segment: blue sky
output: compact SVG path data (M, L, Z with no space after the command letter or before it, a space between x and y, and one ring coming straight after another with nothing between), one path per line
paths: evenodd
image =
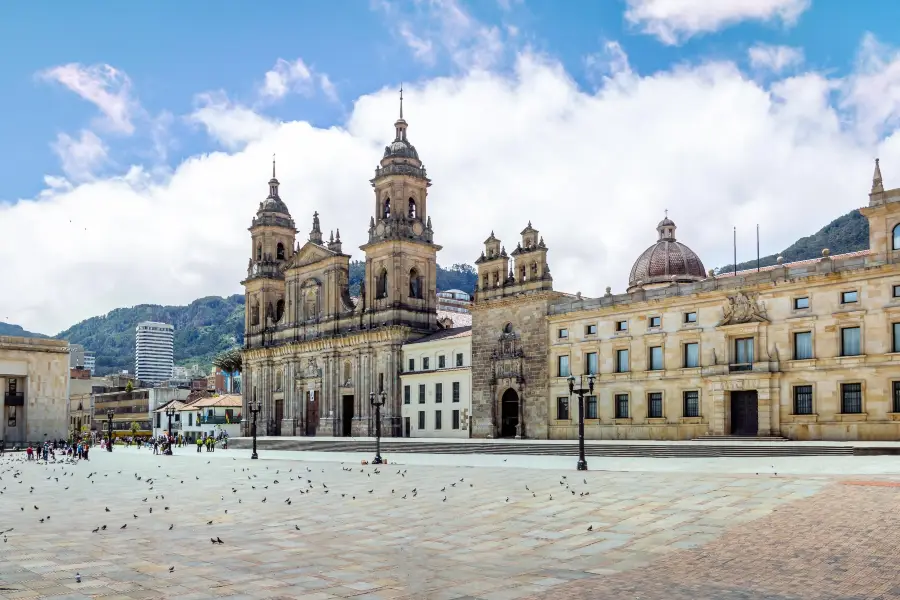
M52 11L37 3L9 3L0 8L0 77L5 91L0 97L0 114L5 115L0 147L0 202L32 197L44 187L43 176L60 170L50 144L58 132L80 129L94 117L96 108L59 86L37 79L35 73L65 63L110 64L128 74L144 108L153 116L166 111L176 116L191 113L194 94L204 90L226 89L235 99L248 98L276 57L302 56L305 63L328 73L340 96L338 104L318 98L294 98L270 112L281 119L302 119L323 127L343 123L354 99L387 85L453 73L457 69L445 54L432 65L416 61L401 40L392 35L385 12L362 0L337 3L270 1L255 4L165 0L152 3L84 2L55 4ZM850 70L862 35L869 31L886 43L900 43L900 32L890 24L900 22L900 3L858 0L851 9L841 0L814 2L793 27L779 22L750 21L695 36L678 46L664 45L624 19L624 0L560 3L553 0L513 2L508 10L492 0L465 5L474 17L486 23L516 27L531 46L557 58L580 85L589 86L583 58L596 51L603 40L617 40L628 54L633 69L647 75L676 63L716 57L745 61L748 47L756 43L802 47L807 63L837 75ZM171 127L175 136L166 164L175 165L182 157L217 148L205 135L176 118ZM109 139L119 166L148 157L149 149L131 139ZM396 2L397 10L412 10L412 2Z
M49 333L115 307L145 302L182 304L202 295L237 293L247 254L247 225L266 188L270 157L277 153L283 195L297 222L301 244L313 209L322 213L324 229L339 227L347 249L362 243L372 208L367 180L391 134L400 82L405 84L410 133L434 180L431 206L443 264L473 262L491 228L509 245L529 218L547 237L557 289L594 294L625 289L633 258L655 239L654 225L666 208L679 225L678 236L699 253L709 268L729 262L732 225L761 223L764 253L775 252L866 201L873 157L880 154L887 186L900 168L900 137L894 135L900 112L900 4L871 0L609 0L563 3L551 0L366 0L339 2L83 2L75 3L7 3L0 7L0 116L0 240L0 279L26 281L16 296L0 295L0 319ZM17 249L29 244L35 229L77 252L46 248L23 260ZM35 261L46 266L49 285L29 274Z

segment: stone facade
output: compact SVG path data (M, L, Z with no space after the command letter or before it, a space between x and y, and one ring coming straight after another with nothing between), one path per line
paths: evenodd
M549 375L546 364L548 352L546 317L550 303L562 295L553 291L547 256L548 249L529 221L516 248L509 256L493 232L485 242L485 250L476 262L479 280L472 309L472 437L546 438L548 423L546 395Z
M413 145L409 142L401 107L401 117L395 124L395 139L387 148L371 182L374 192L374 216L370 219L368 241L361 248L365 254L365 275L358 299L349 295L349 255L343 253L339 230L331 232L326 242L317 213L313 215L313 226L303 247L296 243L294 222L280 197L274 166L267 199L261 203L250 228L252 252L244 282L247 306L242 384L244 407L244 433L249 433L252 420L248 402L260 401L261 411L257 425L259 434L345 436L370 434L374 427L370 393L384 391L388 400L381 412L384 435L401 436L401 345L439 330L436 294L436 255L440 247L434 243L427 194L431 183Z
M0 440L7 445L66 438L68 431L68 416L69 350L67 341L0 336Z
M568 375L595 374L595 392L586 404L585 437L592 439L690 439L700 435L782 436L800 440L895 440L900 438L900 190L883 191L878 167L869 204L863 211L870 221L870 250L832 257L826 248L819 259L709 277L692 283L646 286L631 281L630 293L591 299L566 299L549 306L546 335L549 352L544 362L551 373L547 393L550 439L577 438L577 399L569 394Z

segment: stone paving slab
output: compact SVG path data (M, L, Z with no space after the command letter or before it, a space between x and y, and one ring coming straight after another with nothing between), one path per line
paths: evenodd
M18 455L0 457L0 531L10 529L0 547L0 598L251 598L511 599L565 593L623 573L641 573L648 564L655 568L669 557L706 551L742 528L750 530L790 507L814 506L825 490L839 489L898 495L900 487L836 486L836 477L671 473L638 473L441 465L368 465L288 460L248 460L245 453L193 453L167 458L136 450L94 454L90 461L74 465L25 463ZM723 555L737 550L726 545Z

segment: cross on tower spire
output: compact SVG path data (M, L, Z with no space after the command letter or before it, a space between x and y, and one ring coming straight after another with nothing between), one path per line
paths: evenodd
M399 117L402 121L403 117L403 87L401 82L400 91L400 108Z

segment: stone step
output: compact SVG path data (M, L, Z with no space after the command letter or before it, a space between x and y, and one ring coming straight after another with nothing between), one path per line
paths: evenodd
M709 444L687 444L676 442L661 444L614 444L592 443L586 445L585 452L587 456L628 457L682 457L801 456L854 455L854 450L852 446L758 444L722 443L717 441ZM457 443L399 442L383 441L380 448L383 454L423 453L432 454L468 454L558 456L578 456L578 444L542 444L538 442L498 443ZM360 440L311 441L292 439L264 438L258 440L257 446L261 450L273 450L319 452L372 453L376 450L374 440ZM252 440L245 438L236 438L228 442L231 448L245 449L252 447Z
M780 442L793 441L788 438L780 436L749 436L727 435L703 435L691 439L694 441L705 441L728 442L736 442L740 443L745 442Z

